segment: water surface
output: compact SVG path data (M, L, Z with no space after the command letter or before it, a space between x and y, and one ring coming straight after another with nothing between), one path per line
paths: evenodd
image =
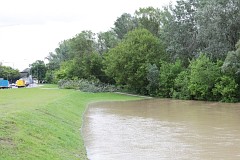
M136 160L170 160L184 159L199 160L210 160L214 159L219 160L236 160L240 159L240 104L217 103L173 100L165 99L152 99L147 100L124 102L108 102L91 104L85 114L84 123L82 130L89 160Z

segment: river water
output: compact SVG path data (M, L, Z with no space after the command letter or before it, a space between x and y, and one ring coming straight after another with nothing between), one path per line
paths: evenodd
M89 160L191 160L240 160L240 104L217 103L193 101L187 101L163 99L150 99L146 100L123 102L104 102L91 104L85 113L84 122L82 129L85 144Z

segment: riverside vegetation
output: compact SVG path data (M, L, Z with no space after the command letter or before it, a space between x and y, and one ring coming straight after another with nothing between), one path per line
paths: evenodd
M240 101L240 13L240 2L237 0L178 0L175 5L170 5L161 9L151 7L137 9L133 15L124 12L114 23L114 27L108 31L102 32L96 34L90 31L84 31L69 39L61 41L54 52L50 52L48 57L49 63L47 64L40 60L34 62L31 66L31 72L41 80L51 83L56 83L60 80L69 81L68 85L75 83L78 85L79 81L87 81L84 86L95 83L91 86L95 93L98 89L94 88L95 84L109 84L128 92L159 97L211 101L236 102Z
M139 99L136 97L132 97L109 93L85 93L74 90L57 89L55 85L46 85L41 88L26 88L18 89L0 90L0 159L3 160L28 159L42 159L46 160L63 159L87 159L85 149L81 135L82 117L87 105L92 102L98 101L123 100L128 100Z
M112 28L105 32L95 33L91 31L83 31L71 38L61 41L58 47L46 57L50 61L46 64L41 59L31 64L31 72L40 82L56 83L60 80L68 80L77 84L84 79L90 81L85 86L93 82L97 84L107 84L114 85L121 89L134 93L159 97L211 101L236 102L240 102L240 0L177 0L175 5L169 5L161 9L152 7L140 8L132 15L128 13L124 13L116 19ZM14 80L14 74L9 74L10 70L2 76L12 75ZM94 88L95 84L90 86Z

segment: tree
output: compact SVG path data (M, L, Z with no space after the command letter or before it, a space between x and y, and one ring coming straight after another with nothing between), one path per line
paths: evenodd
M113 29L117 35L119 39L123 39L126 34L130 31L132 31L132 30L137 28L138 26L137 19L136 21L135 17L131 16L131 14L125 13L123 14L118 18L117 19L114 23L114 27Z
M60 79L69 79L82 78L91 79L91 77L95 77L97 72L101 71L102 58L98 55L97 51L104 53L110 43L115 43L111 41L113 36L112 32L108 32L99 34L102 48L98 50L98 45L95 39L95 34L90 31L83 31L72 38L64 41L60 43L58 48L55 49L55 53L52 53L46 58L50 61L47 65L48 70L47 75L48 80L57 81L53 78Z
M166 7L163 13L162 11L162 28L161 37L166 45L168 54L170 54L173 60L178 59L182 60L182 61L187 67L189 61L188 60L193 58L196 54L197 50L197 33L198 33L196 17L198 2L198 0L181 0L177 1L177 5L174 7L170 5L167 9Z
M90 31L82 31L82 32L78 34L74 37L71 39L69 39L69 54L73 56L72 57L71 59L77 58L79 59L84 55L90 54L96 51L97 47L97 44L95 40L95 34Z
M79 60L75 59L74 60L74 64L72 69L73 73L72 75L73 75L76 77L90 80L94 80L97 79L103 82L106 80L106 76L102 70L103 65L102 62L102 56L97 53L91 53L93 54L85 55L80 59Z
M69 40L65 40L59 43L59 47L55 49L55 52L50 52L48 56L44 59L47 59L49 61L47 65L48 69L54 71L52 70L56 70L60 68L60 64L65 61L69 60L74 57L72 56L74 55L70 55L70 42Z
M139 10L135 11L135 16L138 21L138 26L142 28L144 28L151 32L154 36L159 37L160 32L161 18L161 13L160 9L156 9L152 7L149 7L145 8L140 8Z
M240 39L236 45L236 51L232 51L228 52L227 56L222 67L222 69L224 73L232 76L236 78L235 79L239 82L240 82L240 77L239 79L240 73Z
M116 33L114 31L110 30L111 31L103 32L98 33L98 51L101 55L107 52L108 52L109 49L113 48L118 44L120 40L117 37Z
M202 52L208 55L208 57L216 62L219 58L221 60L225 59L227 52L233 50L235 45L240 37L240 4L239 0L194 0L179 0L175 6L169 6L165 8L163 12L161 12L161 20L162 28L160 32L160 36L167 46L167 52L171 55L172 59L180 58L187 67L189 60L198 57L200 52Z
M222 70L224 74L234 79L234 81L238 84L237 91L238 94L236 95L240 96L240 39L236 45L236 51L232 51L228 52L227 56L222 66Z
M0 65L0 78L3 78L10 81L10 82L14 82L18 79L20 78L20 74L19 70L11 68L12 67Z
M211 0L205 1L207 0L201 0L198 9L197 17L198 27L198 40L200 44L199 49L203 52L208 54L210 58L214 60L221 59L225 59L227 52L235 49L235 45L240 37L240 0Z
M147 70L148 64L158 64L160 60L165 58L165 53L162 45L158 38L152 35L148 30L144 29L136 29L135 31L129 32L123 40L123 41L119 43L116 47L112 49L106 54L104 63L105 67L104 71L108 76L112 77L118 84L127 86L127 88L138 93L146 94L146 87L148 83L147 78Z
M158 92L159 88L159 69L156 64L151 65L150 63L147 68L147 78L148 82L149 82L147 86L148 94L152 96L156 96Z
M37 79L40 83L43 82L43 81L45 78L46 73L47 69L45 64L44 61L40 60L38 60L36 61L30 65L31 69L30 68L30 72L33 76L33 77L37 78Z

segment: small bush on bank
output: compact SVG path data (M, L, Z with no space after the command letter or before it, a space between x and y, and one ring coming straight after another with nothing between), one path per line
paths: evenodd
M238 85L232 77L226 76L225 75L219 78L221 79L215 84L215 88L213 90L213 94L219 97L218 98L218 99L223 102L237 102L237 91Z
M83 79L79 80L60 80L58 83L59 88L64 89L75 89L79 90L83 92L94 92L92 93L101 92L111 92L118 91L117 87L116 87L113 85L106 84L96 81L90 81Z

